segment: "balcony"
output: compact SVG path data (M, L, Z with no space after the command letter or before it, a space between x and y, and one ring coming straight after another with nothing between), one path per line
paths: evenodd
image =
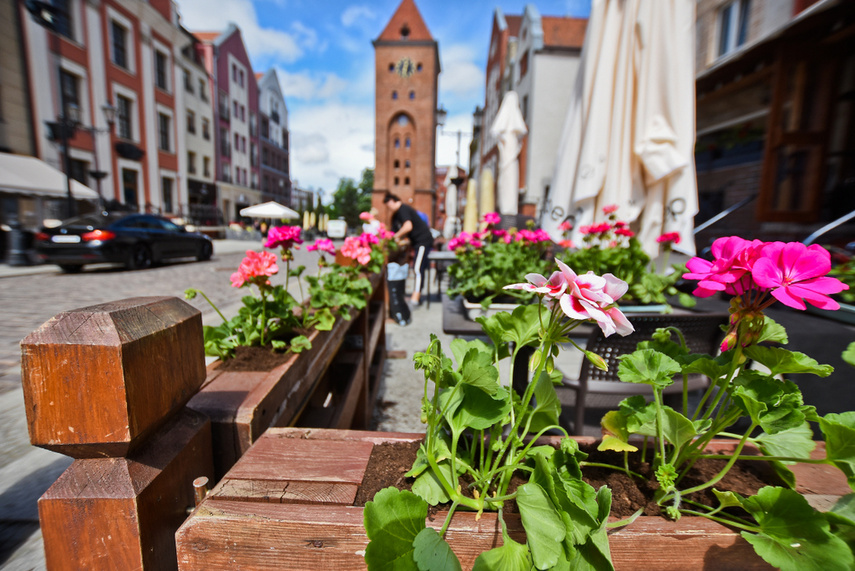
M277 124L277 126L280 122L280 117L278 113L279 112L273 111L270 116L271 121Z

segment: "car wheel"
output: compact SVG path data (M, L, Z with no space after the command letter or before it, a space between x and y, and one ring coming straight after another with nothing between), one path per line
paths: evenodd
M58 264L61 270L65 273L73 274L81 272L83 268L83 264Z
M146 269L152 266L152 258L149 250L145 245L139 244L134 246L131 252L128 262L126 263L126 267L131 270Z
M198 261L206 261L211 259L212 255L212 251L213 249L211 243L205 242L200 248L197 258Z

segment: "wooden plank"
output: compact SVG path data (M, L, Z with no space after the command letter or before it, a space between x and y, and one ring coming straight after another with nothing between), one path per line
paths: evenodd
M63 312L51 319L22 341L22 378L30 439L33 444L77 458L127 455L174 414L193 396L205 380L205 369L201 312L176 297L139 297ZM97 406L98 414L92 414L93 402Z
M214 477L210 450L210 423L203 415L184 409L129 458L77 459L39 499L40 522L44 541L47 567L52 570L111 569L134 569L167 570L176 568L174 534L186 517L188 508L194 505L192 481L199 476Z
M327 482L283 482L279 480L245 480L228 478L222 481L208 496L220 500L268 502L275 503L314 503L352 505L358 489L358 485Z
M235 464L226 477L230 479L251 479L285 481L315 481L360 484L362 480L373 446L371 442L351 442L342 447L341 441L292 439L284 445L282 439L262 438Z

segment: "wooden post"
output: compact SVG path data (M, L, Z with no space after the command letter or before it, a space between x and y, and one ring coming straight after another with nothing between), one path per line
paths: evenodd
M77 458L38 502L48 569L176 569L174 533L194 505L194 478L213 477L210 423L207 417L184 406L205 380L201 313L184 302L169 296L131 299L60 313L22 341L22 378L31 443Z

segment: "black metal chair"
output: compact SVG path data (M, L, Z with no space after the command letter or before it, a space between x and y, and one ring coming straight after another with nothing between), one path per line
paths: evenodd
M639 342L650 340L656 329L671 326L678 328L683 334L690 352L716 355L724 335L721 326L728 323L728 313L702 313L676 314L626 314L636 331L625 337L616 334L604 337L599 327L595 327L588 339L586 348L602 357L608 365L608 371L603 371L594 366L588 359L583 358L578 379L564 378L561 385L576 392L574 432L581 436L584 423L585 404L588 393L627 396L640 394L652 397L652 389L649 385L621 382L617 375L620 356L634 351ZM691 375L689 379L689 390L706 388L709 380L701 375ZM664 390L665 395L682 392L682 382L676 382Z

